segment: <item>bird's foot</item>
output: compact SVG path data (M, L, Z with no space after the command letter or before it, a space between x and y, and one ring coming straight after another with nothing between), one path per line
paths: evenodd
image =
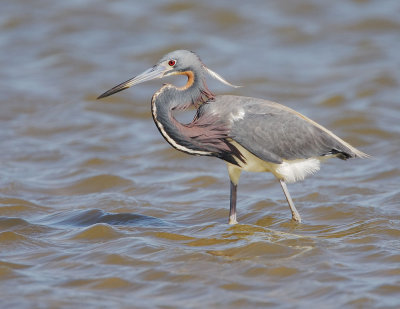
M302 221L302 220L298 212L292 212L292 220L298 223L301 223Z
M236 219L236 215L234 216L230 216L229 219L229 225L231 225L238 224L238 223Z

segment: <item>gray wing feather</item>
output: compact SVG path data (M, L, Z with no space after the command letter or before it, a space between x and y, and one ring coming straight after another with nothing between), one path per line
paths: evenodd
M275 163L281 163L283 159L289 160L302 159L318 156L322 156L327 154L338 146L332 138L327 134L306 121L294 115L277 113L269 113L262 115L249 115L240 120L235 121L231 131L232 140L233 139L251 152L262 159Z
M230 137L258 157L266 161L274 163L281 163L283 159L287 160L304 159L317 156L322 156L334 153L342 153L351 156L352 151L334 137L294 111L279 104L259 99L233 96L221 96L219 101L222 103L219 107L215 107L215 113L219 110L231 110L229 115L231 124ZM243 117L237 117L240 113ZM226 101L230 102L224 106Z

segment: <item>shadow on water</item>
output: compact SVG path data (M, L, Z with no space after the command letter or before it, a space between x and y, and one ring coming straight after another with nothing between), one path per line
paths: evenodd
M92 209L90 210L84 210L74 211L71 213L58 213L53 215L47 216L41 220L53 225L76 226L89 226L100 223L103 223L111 225L136 226L147 227L164 227L169 226L172 224L155 217L131 213L110 213L97 209Z

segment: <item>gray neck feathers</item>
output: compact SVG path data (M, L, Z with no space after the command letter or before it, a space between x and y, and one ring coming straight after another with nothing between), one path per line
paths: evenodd
M193 106L197 108L208 100L214 98L202 79L195 76L193 84L189 87L180 89L172 85L164 85L159 91L155 93L152 99L152 115L156 125L163 136L174 148L187 153L196 155L211 155L210 152L202 150L201 145L196 145L188 134L187 130L185 130L187 127L178 122L173 115L173 110L185 110Z

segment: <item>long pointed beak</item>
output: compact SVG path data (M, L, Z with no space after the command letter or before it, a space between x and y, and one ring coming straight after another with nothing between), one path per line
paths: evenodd
M100 95L97 99L101 99L102 98L107 97L121 91L131 87L134 85L147 81L158 78L162 78L164 75L168 70L168 68L166 68L160 65L156 65L133 78L126 81L114 87Z

